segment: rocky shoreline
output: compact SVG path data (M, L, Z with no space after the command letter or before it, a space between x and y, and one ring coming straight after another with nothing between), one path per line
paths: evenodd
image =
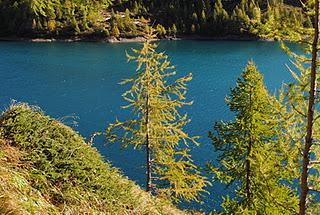
M0 37L0 41L18 41L41 42L95 42L118 43L140 43L145 41L145 38L140 36L131 38L121 38L109 37L105 38L97 37L81 37L59 38L28 38L12 36L10 37ZM195 35L183 35L185 36L170 37L162 38L157 40L187 40L210 41L274 41L274 39L265 39L253 37L249 37L234 35L230 35L219 37L214 37Z
M37 38L19 37L11 36L13 37L0 37L0 41L19 41L38 42L98 42L117 43L121 43L140 42L144 42L145 40L145 38L144 37L124 38L118 38L120 39L113 37L103 38L99 38L91 37L93 38L84 37L80 37L60 38L40 38L42 37Z

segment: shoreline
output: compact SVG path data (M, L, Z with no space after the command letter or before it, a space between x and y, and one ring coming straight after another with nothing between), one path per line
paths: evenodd
M14 36L9 36L5 37L0 37L0 41L15 42L21 41L41 43L60 42L103 42L114 44L125 43L141 43L145 41L144 37L139 36L131 38L127 38L121 37L123 38L108 37L104 38L98 37L80 37L58 38L40 38L42 37L36 38L20 37ZM266 39L254 37L236 36L238 35L230 35L218 37L205 36L195 35L180 35L176 37L169 36L171 37L159 38L156 40L161 41L161 40L168 41L178 41L183 40L204 41L264 41L269 42L276 41L273 39Z

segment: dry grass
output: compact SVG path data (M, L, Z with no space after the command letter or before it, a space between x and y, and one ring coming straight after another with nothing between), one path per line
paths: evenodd
M29 184L26 178L28 177L28 169L27 165L23 165L20 160L21 156L21 152L16 148L11 146L6 140L0 139L0 207L0 214L20 215L35 214L45 214L48 212L54 212L55 210L54 206L49 203L43 196Z

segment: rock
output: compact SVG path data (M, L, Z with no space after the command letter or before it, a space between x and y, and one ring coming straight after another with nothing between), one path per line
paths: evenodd
M36 39L31 39L32 42L52 42L57 41L55 39L51 39L39 38L34 38Z

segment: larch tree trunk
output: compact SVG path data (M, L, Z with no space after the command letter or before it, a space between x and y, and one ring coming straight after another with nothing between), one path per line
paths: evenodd
M151 191L152 187L152 183L151 166L151 154L150 135L150 128L149 109L150 108L149 101L149 87L147 84L146 102L146 108L145 112L146 116L146 154L146 190L147 192Z
M251 205L251 197L252 199L251 188L250 178L251 176L251 167L250 160L249 160L252 148L253 141L252 140L252 115L250 118L250 122L249 141L247 149L247 153L246 168L246 191L247 203L247 207L250 207ZM249 110L251 114L252 112L252 90L250 87L250 91L249 100L250 107Z
M247 206L250 207L251 203L251 196L252 198L251 189L251 185L250 181L251 171L250 162L249 157L248 159L247 157L246 164L246 190L247 202ZM248 151L248 157L250 156L251 149L252 145L251 141L249 142Z
M305 141L303 152L302 169L301 177L300 182L301 190L299 204L299 215L306 215L307 206L306 201L309 190L308 185L308 175L309 173L308 168L310 161L310 150L312 145L313 127L314 116L315 102L316 84L317 68L318 49L319 35L319 0L315 0L315 12L314 31L314 35L312 47L312 54L310 87L309 96L307 115L307 123Z

